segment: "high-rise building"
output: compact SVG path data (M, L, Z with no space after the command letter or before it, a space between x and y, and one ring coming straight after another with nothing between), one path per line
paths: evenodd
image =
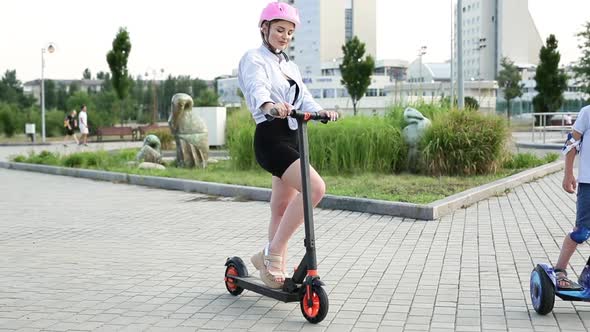
M463 57L464 75L466 80L472 79L481 80L494 80L501 67L500 65L502 57L507 57L518 65L526 66L538 64L538 54L543 42L528 9L528 0L462 0ZM454 66L455 78L457 66ZM455 41L457 28L455 24ZM455 62L457 53L455 48ZM457 17L455 12L455 23Z
M343 57L342 47L351 37L356 35L365 45L366 54L371 54L375 59L376 53L376 0L281 0L295 6L299 11L301 19L301 26L297 28L296 32L287 52L291 58L297 63L304 77L317 76L321 75L321 67L322 63Z

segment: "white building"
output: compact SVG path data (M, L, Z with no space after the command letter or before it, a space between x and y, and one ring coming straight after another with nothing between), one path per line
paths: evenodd
M538 64L538 54L543 42L528 9L528 0L463 0L462 16L463 42L463 60L465 80L476 79L493 80L499 71L502 57L507 57L517 64L524 66L531 64ZM453 72L456 78L456 65ZM455 23L455 40L457 27ZM456 62L456 47L454 53ZM455 12L455 22L457 17Z
M355 35L365 44L365 52L375 58L376 54L376 0L280 0L294 5L299 11L301 19L301 26L297 30L287 52L291 58L297 63L304 77L321 76L321 64L342 57L342 47L348 39Z
M341 83L341 76L339 70L339 66L342 58L322 63L321 66L323 75L304 77L304 83L316 101L324 108L330 110L337 110L347 113L352 113L352 102L345 87ZM365 97L361 99L357 106L361 112L368 113L379 112L381 113L390 106L394 104L393 98L387 95L387 90L391 84L405 80L408 62L403 60L377 60L375 64L374 74L371 79L371 83L366 93ZM218 91L221 104L228 106L237 106L241 100L237 93L239 88L237 77L229 77L218 80Z

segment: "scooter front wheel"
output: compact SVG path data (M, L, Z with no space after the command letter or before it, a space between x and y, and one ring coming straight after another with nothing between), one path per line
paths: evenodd
M308 287L303 285L304 292L303 296L300 301L300 305L301 311L304 317L311 323L316 324L322 321L326 317L328 310L329 305L328 298L327 294L321 286L312 286ZM307 289L312 289L308 294Z
M541 266L537 265L531 273L530 282L530 294L534 310L541 315L546 315L553 310L555 299L555 287L546 272Z
M240 295L243 291L244 289L238 286L237 285L235 281L232 277L233 276L239 277L239 270L237 266L233 262L228 264L225 273L225 282L226 288L230 294L234 295L235 296Z

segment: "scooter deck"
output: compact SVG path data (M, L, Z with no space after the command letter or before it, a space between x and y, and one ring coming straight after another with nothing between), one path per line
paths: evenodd
M557 296L564 300L573 301L583 301L590 302L590 289L574 290L563 290L557 289L555 293L556 295Z
M250 276L246 277L231 276L232 279L234 279L237 286L274 299L284 302L296 302L300 301L300 294L298 290L293 292L287 292L281 289L274 289L270 288L263 283L259 278L251 277Z
M583 301L590 302L590 287L583 288L579 290L569 290L561 289L557 288L557 281L555 276L554 269L551 265L543 263L539 263L537 266L542 268L551 281L554 287L555 291L555 295L564 300L571 301ZM584 283L579 282L583 287Z

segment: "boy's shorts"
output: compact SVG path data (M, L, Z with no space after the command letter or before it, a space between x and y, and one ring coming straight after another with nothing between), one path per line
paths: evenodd
M576 222L576 227L583 227L590 228L590 183L578 183L577 201Z

